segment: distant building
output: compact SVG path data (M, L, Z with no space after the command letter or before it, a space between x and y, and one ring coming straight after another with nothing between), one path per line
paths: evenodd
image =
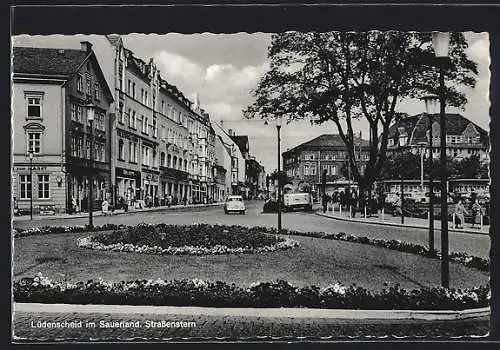
M12 190L21 211L29 210L32 195L34 213L47 212L61 213L72 210L75 203L80 210L87 210L88 196L88 186L93 186L94 205L99 207L99 202L105 198L110 199L112 193L110 138L112 118L109 109L114 100L91 44L87 42L81 42L81 50L22 47L13 47L13 91L12 110L14 142L13 147L13 173ZM94 162L90 161L90 130L85 104L93 103L96 107L93 132L94 136ZM33 180L30 176L29 157L30 151L34 153L33 166ZM89 183L89 173L93 173L93 184Z
M313 191L317 192L322 183L322 173L326 170L326 182L327 186L326 191L328 192L349 181L349 176L348 163L348 154L347 149L340 135L336 134L324 134L314 139L299 145L282 153L283 161L283 169L291 180L296 183L303 182L308 183ZM368 148L370 142L355 136L355 154L357 163L360 164L360 171L363 172L369 157Z
M431 115L423 113L413 116L408 116L396 122L390 127L388 137L387 155L389 157L397 152L408 151L418 154L425 145L426 149L424 155L429 156L429 126L432 118L432 157L437 159L440 158L440 135L439 114ZM460 114L452 114L448 113L445 118L446 132L446 154L456 160L461 160L476 154L482 163L489 163L489 139L488 132Z

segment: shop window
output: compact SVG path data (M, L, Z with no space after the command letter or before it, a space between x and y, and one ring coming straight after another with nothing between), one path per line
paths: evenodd
M50 193L49 189L50 189L49 179L49 175L38 175L38 198L41 199L49 199L50 197Z
M20 182L19 193L19 198L22 199L30 199L32 194L31 181L31 175L19 175Z

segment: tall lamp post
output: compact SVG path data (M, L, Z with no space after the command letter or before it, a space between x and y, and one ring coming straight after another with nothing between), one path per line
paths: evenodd
M432 44L439 67L439 89L440 111L440 165L441 174L440 178L441 196L441 252L442 256L441 265L441 281L443 287L449 288L449 274L448 229L448 207L447 203L448 195L447 191L446 160L446 136L445 113L445 95L444 72L444 67L448 60L448 54L450 35L448 32L434 32L432 36Z
M34 153L32 149L29 150L30 170L30 220L33 220L33 159Z
M89 123L90 127L90 168L88 178L89 176L89 195L88 199L89 215L89 228L93 230L93 168L94 164L93 160L94 156L94 136L93 125L95 110L95 106L91 103L86 104L87 114L87 119Z
M277 198L278 224L277 222L278 228L278 233L281 233L282 229L282 219L281 196L281 183L280 179L281 175L281 146L280 148L281 140L281 133L282 117L278 115L275 119L275 123L277 131L277 151L278 159L277 176L278 174ZM266 120L265 124L267 125L268 123Z
M429 121L429 136L428 140L429 152L428 166L429 196L429 232L428 243L430 252L434 252L434 202L433 204L434 196L433 171L432 167L433 163L433 132L432 128L433 124L433 116L437 111L437 101L439 100L439 96L432 94L421 97L425 104L425 108Z

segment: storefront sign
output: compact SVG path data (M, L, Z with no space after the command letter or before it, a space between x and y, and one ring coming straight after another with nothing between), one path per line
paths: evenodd
M120 177L124 177L134 179L140 184L141 174L140 172L122 168L117 167L116 170L116 176Z
M45 166L34 166L32 167L33 171L46 171L47 169L47 167ZM26 167L17 167L18 170L25 171L23 170L29 171L30 169L30 167L28 166Z

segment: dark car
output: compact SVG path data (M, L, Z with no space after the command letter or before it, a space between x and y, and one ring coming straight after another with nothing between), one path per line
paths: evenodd
M278 211L278 203L276 200L272 199L268 200L267 200L264 205L263 210L264 213L274 213Z

